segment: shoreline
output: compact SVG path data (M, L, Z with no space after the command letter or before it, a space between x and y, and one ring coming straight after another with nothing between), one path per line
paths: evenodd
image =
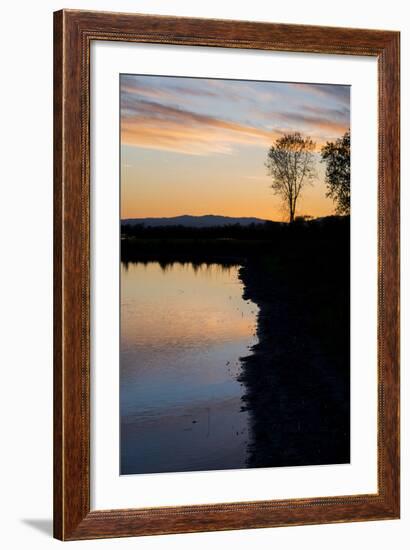
M258 306L257 333L258 341L252 348L249 355L241 358L243 372L239 377L245 388L243 399L245 409L249 412L253 439L249 447L249 467L295 466L350 463L350 371L349 343L344 333L334 342L329 342L329 333L335 328L335 324L326 319L329 324L318 331L312 319L312 310L310 306L329 299L329 292L322 296L311 286L308 292L301 290L295 293L292 287L293 281L286 281L274 268L271 272L265 273L263 261L249 261L239 269L239 275L244 285L244 299L250 299Z

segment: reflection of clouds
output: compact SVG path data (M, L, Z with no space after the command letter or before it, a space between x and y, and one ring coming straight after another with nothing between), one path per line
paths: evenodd
M176 263L164 270L158 262L144 264L131 262L126 270L123 266L122 279L122 345L125 349L131 345L140 345L153 347L157 349L181 349L204 348L210 345L225 342L237 342L249 338L255 329L257 306L251 302L242 300L243 284L238 280L238 267L223 268L216 264L195 267L190 263L185 265Z
M158 313L158 304L154 305L143 304L143 312L137 312L138 335L131 340L136 345L149 345L159 349L172 351L173 350L205 348L217 343L241 341L252 333L254 317L250 312L245 311L243 318L240 311L236 316L234 312L224 311L217 311L204 304L202 308L196 307L189 312L171 308L164 308L161 314ZM131 335L124 334L124 342L128 341Z

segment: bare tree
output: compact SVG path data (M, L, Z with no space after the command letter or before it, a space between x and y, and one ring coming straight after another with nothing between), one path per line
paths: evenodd
M299 131L294 133L284 134L282 137L278 138L268 151L266 166L273 181L271 186L275 194L280 196L284 202L289 212L289 222L293 222L295 218L296 204L303 187L311 181L315 175L313 152L315 148L315 144L309 137L303 138Z

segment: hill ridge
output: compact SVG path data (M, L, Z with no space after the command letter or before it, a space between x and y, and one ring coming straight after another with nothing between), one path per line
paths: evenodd
M180 225L194 227L209 227L216 226L241 224L239 225L261 224L266 222L269 220L253 217L235 217L211 214L197 216L185 214L180 216L168 217L157 217L135 218L126 218L121 220L121 224L126 225L134 225L141 224L153 227L175 225Z

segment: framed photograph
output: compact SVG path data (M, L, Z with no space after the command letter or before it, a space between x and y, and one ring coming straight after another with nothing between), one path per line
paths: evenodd
M54 535L66 540L389 519L399 518L399 32L63 10L54 14Z

